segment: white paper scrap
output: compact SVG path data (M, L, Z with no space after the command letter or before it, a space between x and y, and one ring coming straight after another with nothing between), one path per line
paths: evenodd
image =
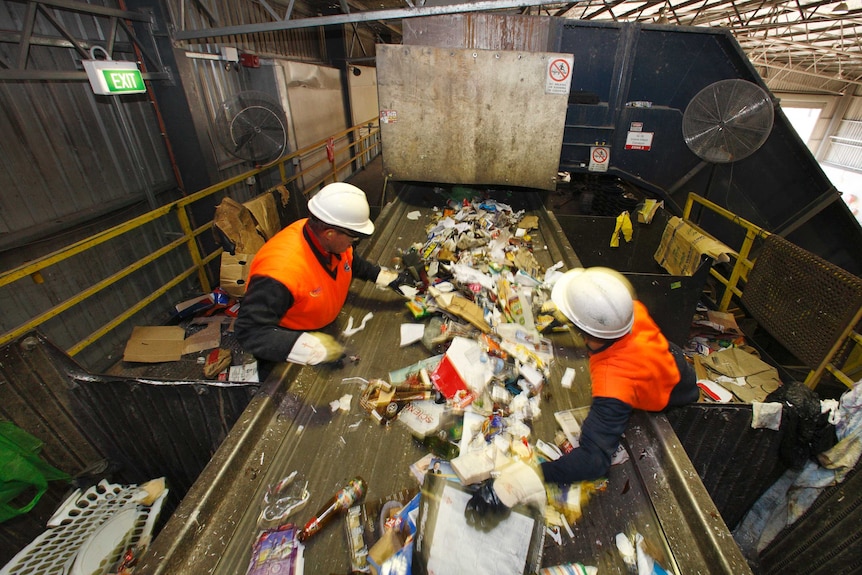
M257 361L243 365L231 366L230 365L228 379L232 382L259 382L257 367Z
M419 219L421 215L421 212L417 210L413 211L412 211L407 214L407 218L408 220L412 220L414 221Z
M373 318L373 312L368 312L363 318L360 325L354 329L353 324L353 317L349 317L348 322L347 328L342 332L346 336L350 336L364 329L368 321Z
M424 335L425 325L420 323L406 323L400 325L400 331L401 337L400 346L404 347L422 339L423 335Z
M575 371L572 367L567 367L561 379L561 386L567 389L571 388L575 377Z
M330 402L331 411L334 412L339 410L344 411L349 411L351 406L352 398L352 394L346 394L337 400Z

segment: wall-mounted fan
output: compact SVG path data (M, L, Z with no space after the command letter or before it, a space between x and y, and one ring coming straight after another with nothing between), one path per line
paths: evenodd
M727 79L708 85L695 95L684 111L682 127L684 139L689 148L700 158L710 163L727 163L737 161L749 156L762 146L772 129L774 117L773 104L768 94L754 83L740 79Z
M253 91L244 91L226 100L222 103L216 123L216 129L219 141L228 153L245 160L259 163L263 163L276 159L282 155L287 147L287 124L283 110L277 100L265 93Z

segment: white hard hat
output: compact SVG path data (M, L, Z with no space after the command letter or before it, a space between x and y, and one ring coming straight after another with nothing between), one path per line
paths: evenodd
M586 333L601 339L616 339L630 332L634 321L633 306L633 291L628 281L619 272L606 268L578 268L566 272L555 284L552 291L552 300L563 314L579 328Z
M337 182L325 186L310 199L308 203L309 211L320 220L327 224L349 230L364 235L371 235L374 231L374 225L370 218L370 209L365 193L357 187L347 183Z

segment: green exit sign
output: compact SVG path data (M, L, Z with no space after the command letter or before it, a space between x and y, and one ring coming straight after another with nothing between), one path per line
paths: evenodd
M94 93L98 95L117 95L146 92L146 87L140 71L135 62L108 60L83 60L82 62Z
M128 70L102 70L103 75L109 92L113 94L126 93L136 93L145 92L146 90L142 76L138 69L130 69Z

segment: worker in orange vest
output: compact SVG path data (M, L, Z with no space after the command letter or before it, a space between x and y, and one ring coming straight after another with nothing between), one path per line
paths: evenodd
M592 391L592 404L582 427L579 446L556 460L543 462L537 468L519 460L502 470L498 478L483 484L467 506L467 518L473 522L484 522L484 516L504 513L515 504L533 501L538 503L545 499L544 483L568 484L601 478L606 473L634 409L657 412L669 407L695 402L699 397L695 374L680 348L666 339L642 303L636 300L632 286L619 272L606 268L578 268L565 273L553 287L551 298L557 309L581 334L588 352Z
M353 185L340 182L326 185L308 201L309 217L295 221L270 239L255 255L250 268L247 288L235 325L236 335L244 350L253 354L258 359L261 378L272 369L272 364L284 361L312 365L334 361L342 357L344 348L330 335L319 330L334 321L344 304L353 278L371 281L382 287L396 285L399 277L396 272L367 261L354 252L355 244L374 233L374 227L365 193Z

